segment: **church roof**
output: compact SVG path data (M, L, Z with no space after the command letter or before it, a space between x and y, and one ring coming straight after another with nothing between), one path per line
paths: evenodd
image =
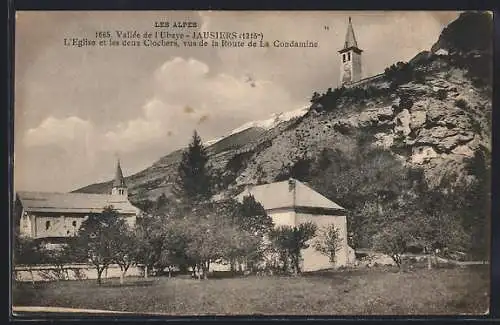
M116 168L115 177L113 183L113 187L126 187L125 180L123 176L122 170L120 165L120 161L118 159Z
M139 210L131 204L126 197L117 195L103 194L73 193L36 192L21 191L16 194L21 203L25 211L32 212L48 212L71 213L100 213L107 206L113 206L119 213L130 214L135 214Z
M266 210L269 210L283 208L294 208L298 207L333 210L345 210L344 208L320 194L305 184L295 179L290 179L290 180L255 186L250 186L237 196L237 199L242 200L244 196L253 195L256 201L260 202Z
M352 24L351 17L349 17L349 21L344 44L343 49L340 51L349 49L354 48L360 51L361 51L358 46L354 32L354 30Z

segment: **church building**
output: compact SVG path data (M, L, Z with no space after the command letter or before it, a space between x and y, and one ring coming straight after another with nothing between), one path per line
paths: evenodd
M81 224L90 214L102 212L105 207L113 207L126 221L128 225L134 226L140 213L139 209L131 204L128 198L127 188L119 160L117 163L115 176L111 193L107 194L69 193L37 192L20 191L16 193L16 199L14 207L14 219L19 229L20 236L36 239L46 244L57 244L64 243L65 238L75 235Z
M358 46L354 32L351 17L349 17L347 32L345 38L344 45L342 49L338 51L340 55L340 85L348 85L352 83L360 81L362 78L362 65L361 56L363 51Z
M273 220L275 227L284 225L293 227L308 222L312 222L318 227L317 234L318 236L323 228L333 225L338 231L340 240L335 262L332 264L327 256L320 253L311 245L302 251L302 258L301 267L303 271L314 271L350 265L355 261L354 251L348 244L347 224L346 211L343 207L325 197L307 185L295 179L291 178L284 181L252 186L248 186L244 191L237 195L236 199L241 202L245 196L252 195L256 201L260 202L264 208L266 212ZM315 241L314 237L311 242Z

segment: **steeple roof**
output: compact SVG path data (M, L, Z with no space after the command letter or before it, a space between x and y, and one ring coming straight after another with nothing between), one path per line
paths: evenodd
M349 17L348 27L347 30L345 38L344 46L342 50L340 51L352 48L354 48L360 51L361 51L358 46L354 32L354 30L352 24L351 17Z
M122 170L121 168L119 158L117 161L117 165L116 169L115 176L113 184L113 187L126 187L125 180L123 176Z

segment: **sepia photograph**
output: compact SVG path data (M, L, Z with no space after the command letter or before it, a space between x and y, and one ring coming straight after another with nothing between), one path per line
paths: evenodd
M13 317L72 315L239 316L344 316L489 315L490 306L491 164L493 73L493 12L482 11L16 11L13 50L13 178L11 204L11 313Z

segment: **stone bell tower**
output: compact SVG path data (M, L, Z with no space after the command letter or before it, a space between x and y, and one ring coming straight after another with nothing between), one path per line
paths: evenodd
M348 27L343 48L338 51L340 55L340 85L347 85L354 82L361 80L362 70L361 55L363 51L358 47L353 28L352 24L351 17L349 17Z

